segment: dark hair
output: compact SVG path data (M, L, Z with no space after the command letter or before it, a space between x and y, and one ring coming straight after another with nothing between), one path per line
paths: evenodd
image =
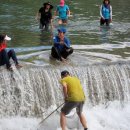
M46 5L50 5L50 10L53 9L53 4L52 6L50 2L45 2L47 3L43 3L44 8L46 8Z
M103 4L105 4L105 1L108 1L108 4L110 4L110 0L103 0Z
M69 73L67 70L65 70L61 72L61 76L63 76L63 77L70 74Z
M5 35L1 34L0 35L0 43L2 43L4 41Z

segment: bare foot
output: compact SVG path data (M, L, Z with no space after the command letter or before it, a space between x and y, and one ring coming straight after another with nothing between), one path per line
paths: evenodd
M61 57L61 61L64 62L68 61L64 58L62 57Z
M17 64L15 65L17 69L19 69L23 67L22 65Z
M13 71L13 68L11 66L7 68L7 70L12 71Z

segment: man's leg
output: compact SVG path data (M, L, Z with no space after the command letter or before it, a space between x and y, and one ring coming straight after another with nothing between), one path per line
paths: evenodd
M66 119L65 115L69 114L74 107L75 109L78 104L76 102L72 102L66 101L64 105L61 110L60 121L60 123L62 130L65 130L66 124Z
M85 116L84 117L83 113L79 114L78 115L80 119L80 121L82 125L84 128L84 130L87 130L87 122Z
M43 29L43 26L41 22L39 24L39 29Z
M12 58L16 66L18 63L18 62L15 51L13 50L15 49L11 49L10 51L9 49L8 55L9 59Z
M68 20L67 19L63 19L62 22L63 25L66 26L68 22Z
M62 19L59 19L58 22L59 25L62 25L63 24Z
M42 19L40 19L40 23L39 28L40 29L43 31L45 27L45 21Z
M73 48L71 47L66 51L70 54L69 55L73 53Z
M104 21L106 22L106 26L109 26L110 22L110 21L111 20L107 19Z
M105 21L102 17L100 20L100 24L101 26L104 25Z
M46 22L45 26L45 30L48 31L49 29L49 22Z
M53 57L59 60L63 60L61 58L61 54L60 53L56 47L52 47L51 52L52 57Z
M16 56L16 54L14 50L15 49L11 49L10 51L9 49L8 55L9 59L12 58L15 64L16 68L21 68L23 66L19 65L18 60Z
M73 48L71 47L68 49L66 49L61 53L62 57L66 59L69 55L73 53Z
M66 124L66 117L64 113L62 112L61 111L60 118L60 123L62 130L65 130Z
M11 66L8 55L5 49L0 52L0 56L1 60L0 61L1 61L0 65L5 65L5 63L8 70Z
M87 130L87 122L85 117L83 113L82 113L84 102L79 102L76 109L78 115L80 119L80 121L82 125L84 128L84 130Z
M2 56L2 53L0 51L0 65L1 67L3 65L2 61L3 63L2 58L3 60Z

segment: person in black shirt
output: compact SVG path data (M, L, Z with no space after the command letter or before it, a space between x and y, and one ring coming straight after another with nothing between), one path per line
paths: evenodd
M40 24L39 28L41 29L45 29L47 32L49 28L49 24L52 23L52 14L51 9L52 11L53 7L50 3L51 2L46 2L48 3L43 3L43 7L40 8L38 13L36 17L37 20L41 19L40 20Z

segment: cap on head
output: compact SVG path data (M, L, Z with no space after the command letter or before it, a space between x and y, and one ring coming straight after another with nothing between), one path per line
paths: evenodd
M12 39L6 35L4 39L5 40L10 41Z
M65 3L65 1L64 0L60 0L60 6L62 6L63 7Z
M59 27L58 32L66 33L66 29L64 28L60 28Z
M46 5L50 5L50 9L53 9L53 7L50 2L45 2L47 3L43 3L44 7L46 7Z
M65 70L61 72L61 76L63 77L70 74L69 73L67 70Z
M10 41L12 39L6 35L1 34L0 37L0 42L3 42L5 40Z

